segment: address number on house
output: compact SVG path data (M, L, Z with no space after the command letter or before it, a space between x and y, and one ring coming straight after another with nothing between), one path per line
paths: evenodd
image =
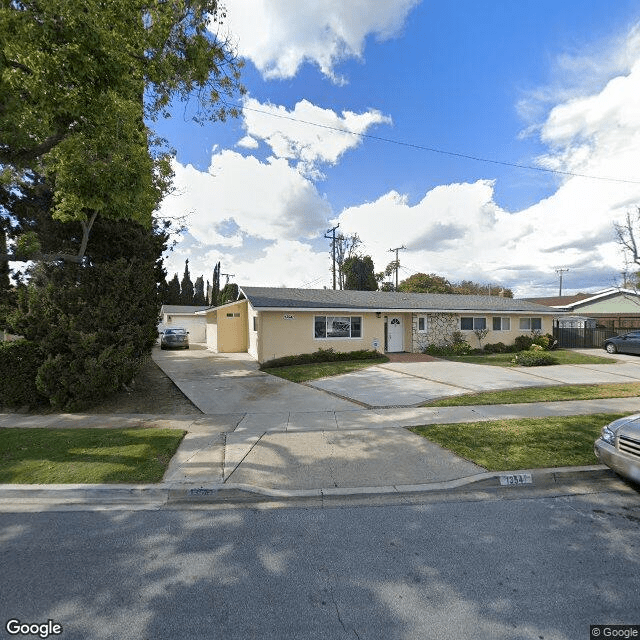
M501 486L532 484L532 475L529 473L523 473L521 474L508 474L499 476Z
M284 314L283 317L283 319L288 320L292 320L294 319L294 315L290 314Z

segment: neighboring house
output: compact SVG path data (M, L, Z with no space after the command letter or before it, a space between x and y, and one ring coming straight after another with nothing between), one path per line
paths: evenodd
M457 331L461 331L472 346L479 346L473 330L486 328L490 331L482 343L497 342L512 343L516 336L533 332L551 333L554 317L560 315L556 310L521 300L492 296L402 293L398 292L296 289L253 287L241 287L239 301L197 312L207 320L207 346L219 352L247 352L260 362L283 356L314 352L321 348L342 351L373 349L383 352L419 352L430 343L443 344Z
M530 298L528 301L549 306L557 310L596 320L598 324L613 329L619 329L640 328L640 294L636 291L629 289L610 288L595 293L572 296L541 298Z
M175 327L181 327L187 330L189 333L190 342L203 343L206 341L206 319L196 313L207 308L202 306L162 305L161 310L161 321L158 329L161 331L166 328Z

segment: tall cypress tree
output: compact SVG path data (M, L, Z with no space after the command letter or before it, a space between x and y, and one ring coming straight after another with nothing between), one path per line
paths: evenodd
M182 305L192 305L194 296L194 287L192 282L190 276L188 265L189 260L186 258L185 265L185 269L182 281L181 282L181 292L180 297Z
M213 306L219 306L220 302L220 261L214 266L211 299L210 304Z
M206 303L205 299L204 286L204 280L202 275L196 279L194 286L194 293L193 304L197 306L204 306Z
M181 303L180 288L180 284L177 273L175 273L172 279L168 282L167 287L167 294L165 304L175 305L179 305Z

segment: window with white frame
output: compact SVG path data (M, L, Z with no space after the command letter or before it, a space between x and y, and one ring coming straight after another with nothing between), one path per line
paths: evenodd
M427 331L427 318L423 316L419 316L421 317L418 317L418 332L419 332L423 333Z
M359 316L315 316L314 321L314 338L319 339L348 338L360 338L362 335L362 318Z
M482 330L486 329L486 317L464 317L464 316L460 318L460 327L462 331Z
M510 331L510 317L493 317L493 331Z
M519 319L519 329L523 331L542 331L542 317L524 317Z

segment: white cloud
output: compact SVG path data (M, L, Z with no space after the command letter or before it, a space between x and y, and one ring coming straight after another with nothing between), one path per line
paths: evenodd
M300 100L291 111L282 106L261 103L254 99L246 99L243 113L247 135L244 139L261 139L268 143L276 157L299 161L298 167L303 174L316 178L322 177L318 167L318 163L336 164L345 152L358 146L362 141L360 134L364 134L373 125L382 123L391 125L392 119L375 110L369 110L360 114L345 110L340 115L330 109L323 109L306 100Z
M330 205L317 191L314 185L289 166L286 160L271 158L264 163L252 156L245 157L233 151L223 150L213 155L208 172L201 172L190 165L184 166L174 161L176 192L164 199L159 215L175 217L186 216L186 224L196 250L202 255L211 250L226 253L244 250L249 257L252 253L251 245L258 243L265 245L290 241L295 242L316 236L325 228L326 221L332 217ZM186 245L184 241L177 251L182 253Z
M249 149L255 149L259 147L259 142L249 135L245 136L236 143L236 146Z
M302 64L308 62L317 64L324 75L335 81L341 81L334 73L334 68L342 59L361 58L367 36L372 35L383 41L397 34L402 27L409 12L421 0L389 0L382 2L375 0L317 0L313 2L301 2L297 0L227 0L225 4L228 11L227 26L238 42L238 51L241 56L250 59L265 78L293 78Z

